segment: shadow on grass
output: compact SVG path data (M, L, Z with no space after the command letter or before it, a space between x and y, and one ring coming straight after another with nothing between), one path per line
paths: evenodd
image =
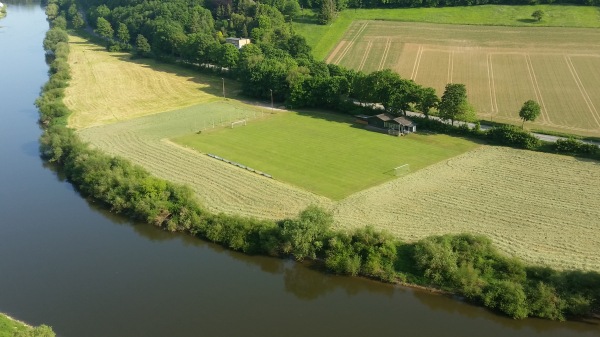
M540 22L535 19L529 18L525 18L527 19L517 19L517 21L522 23L526 23L533 24L538 23Z

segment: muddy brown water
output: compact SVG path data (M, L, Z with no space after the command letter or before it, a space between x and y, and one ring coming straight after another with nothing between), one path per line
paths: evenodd
M290 261L238 254L184 235L165 233L148 225L132 223L98 208L84 199L54 170L39 159L37 113L33 103L48 75L41 43L48 26L40 3L8 1L9 14L0 24L0 311L32 324L49 324L61 337L258 336L364 336L368 335L451 336L600 336L599 322L572 322L562 323L531 319L515 321L450 298L362 279L327 275Z

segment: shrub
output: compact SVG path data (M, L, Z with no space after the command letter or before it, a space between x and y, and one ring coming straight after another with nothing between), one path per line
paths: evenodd
M494 308L504 313L513 318L518 319L526 318L529 312L526 295L521 284L505 280L491 283L485 290L483 297L484 303L487 307Z
M492 128L486 132L486 138L491 142L503 145L519 148L532 150L538 148L542 142L530 133L520 129L518 127L510 125L503 125Z

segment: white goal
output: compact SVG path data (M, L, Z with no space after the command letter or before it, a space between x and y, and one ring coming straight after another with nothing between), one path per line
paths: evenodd
M237 121L231 122L231 128L234 128L236 126L245 126L247 124L247 120L245 119L241 120L239 120Z
M409 164L406 164L396 167L393 169L395 177L396 176L402 176L409 173L410 171L410 166Z

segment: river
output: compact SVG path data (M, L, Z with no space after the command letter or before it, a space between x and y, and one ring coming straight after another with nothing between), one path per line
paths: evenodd
M61 337L272 336L352 336L379 335L444 336L600 336L599 322L573 322L563 323L532 319L514 321L450 298L362 279L327 275L291 261L238 254L184 235L163 232L149 225L134 223L104 211L84 199L54 170L39 159L37 113L33 103L48 76L41 42L48 27L40 4L8 1L8 16L0 21L0 205L0 311L33 324L49 324Z

